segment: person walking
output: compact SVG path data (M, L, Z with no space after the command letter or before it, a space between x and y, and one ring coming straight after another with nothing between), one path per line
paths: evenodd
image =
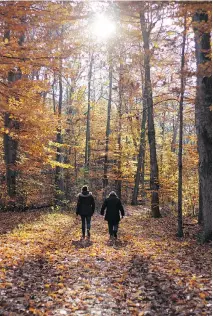
M95 203L94 198L91 192L89 192L88 188L86 185L82 187L82 191L83 192L79 193L78 198L76 212L77 217L79 215L81 216L82 226L82 239L85 239L86 226L87 228L87 238L90 239L90 238L91 218L94 213L95 209Z
M125 214L124 209L120 200L117 195L114 191L110 192L110 193L108 198L106 198L101 208L101 215L104 215L104 212L106 208L105 219L107 222L108 220L108 226L110 238L110 240L113 240L113 238L117 239L118 228L120 219L120 212L122 217L123 218Z

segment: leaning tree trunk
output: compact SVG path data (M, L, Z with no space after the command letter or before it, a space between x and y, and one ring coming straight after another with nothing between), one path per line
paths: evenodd
M111 112L112 94L112 59L111 61L112 56L110 53L109 66L109 93L108 102L107 115L106 134L105 152L104 161L104 166L103 185L103 189L105 189L108 184L108 161L109 143L110 128Z
M158 194L159 186L159 178L157 158L156 147L155 133L154 120L153 106L152 87L151 83L150 64L150 51L149 47L150 33L147 29L145 19L144 11L141 11L140 16L140 21L142 34L143 38L144 48L144 61L145 75L144 98L145 96L148 112L148 137L150 149L150 187L152 196L151 197L151 206L152 216L156 218L161 217L159 206L159 192Z
M179 142L178 163L178 231L177 233L178 237L183 237L182 213L182 153L183 147L182 149L183 139L183 104L185 88L185 78L184 74L185 60L185 55L186 35L186 14L184 17L184 22L183 41L182 45L181 62L181 85L180 89L181 89L180 93L179 112L179 117L180 121L179 128Z
M195 106L195 112L196 128L198 140L199 166L200 199L200 204L204 227L202 241L204 242L211 239L212 231L212 116L211 112L212 98L212 78L211 74L207 75L206 73L209 68L211 69L210 64L210 59L209 54L211 50L210 42L211 36L206 30L202 30L209 18L208 13L200 11L193 16L194 23L196 59L198 71L197 80L197 92Z

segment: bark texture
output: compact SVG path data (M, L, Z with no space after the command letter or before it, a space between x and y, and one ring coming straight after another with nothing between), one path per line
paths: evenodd
M195 40L196 58L198 71L197 80L197 91L195 109L196 128L198 140L199 164L200 199L200 211L202 215L204 227L202 241L205 242L211 239L212 233L212 116L211 112L212 98L212 75L207 76L205 75L207 71L211 66L209 54L211 49L210 42L210 33L204 32L199 24L201 25L208 21L209 18L207 13L203 12L198 12L193 17L194 23Z
M185 87L184 66L185 68L185 56L186 36L186 16L185 14L184 21L183 42L182 42L181 63L181 80L179 110L179 142L178 163L178 231L177 233L178 237L183 237L183 233L182 206L182 177L183 167L182 163L183 141L183 106Z
M5 113L4 120L4 128L8 132L4 134L4 157L6 169L6 180L8 196L10 197L10 203L9 208L14 208L16 204L17 194L17 172L16 167L18 152L18 140L10 136L10 131L14 130L16 134L19 129L19 122L11 117L10 113ZM8 74L8 84L12 90L13 86L13 83L21 79L23 74L19 68L13 68ZM7 30L4 35L4 40L6 39L10 40L11 34L10 30ZM24 41L24 33L22 33L19 38L18 43L21 47Z
M140 14L140 21L143 40L144 46L144 67L145 71L144 94L144 98L146 99L148 120L148 136L150 151L150 188L152 193L151 200L151 206L152 216L156 218L161 217L159 206L159 192L158 194L159 186L159 177L156 147L155 130L154 121L153 102L151 81L150 64L150 32L147 28L145 20L145 14L143 9Z

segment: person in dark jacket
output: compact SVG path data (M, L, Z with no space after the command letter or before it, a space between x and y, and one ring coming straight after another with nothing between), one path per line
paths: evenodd
M104 215L104 212L106 208L105 220L108 221L108 225L110 237L110 239L117 238L118 227L120 219L120 212L122 217L123 218L125 214L124 209L119 198L118 198L116 193L113 190L109 195L109 197L105 199L101 209L101 215Z
M77 217L79 215L81 216L82 224L82 239L86 238L85 237L86 225L87 227L87 235L88 239L90 238L91 218L94 213L95 207L95 202L91 192L88 191L88 187L87 186L83 186L82 189L82 194L81 192L78 196L78 200L77 204L76 213Z

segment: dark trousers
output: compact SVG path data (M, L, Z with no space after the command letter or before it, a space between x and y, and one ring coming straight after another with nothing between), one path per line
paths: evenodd
M118 237L117 236L119 222L114 222L108 221L108 227L110 236Z
M82 234L85 238L85 232L87 226L87 231L90 230L91 226L91 216L87 216L81 215L82 225Z

